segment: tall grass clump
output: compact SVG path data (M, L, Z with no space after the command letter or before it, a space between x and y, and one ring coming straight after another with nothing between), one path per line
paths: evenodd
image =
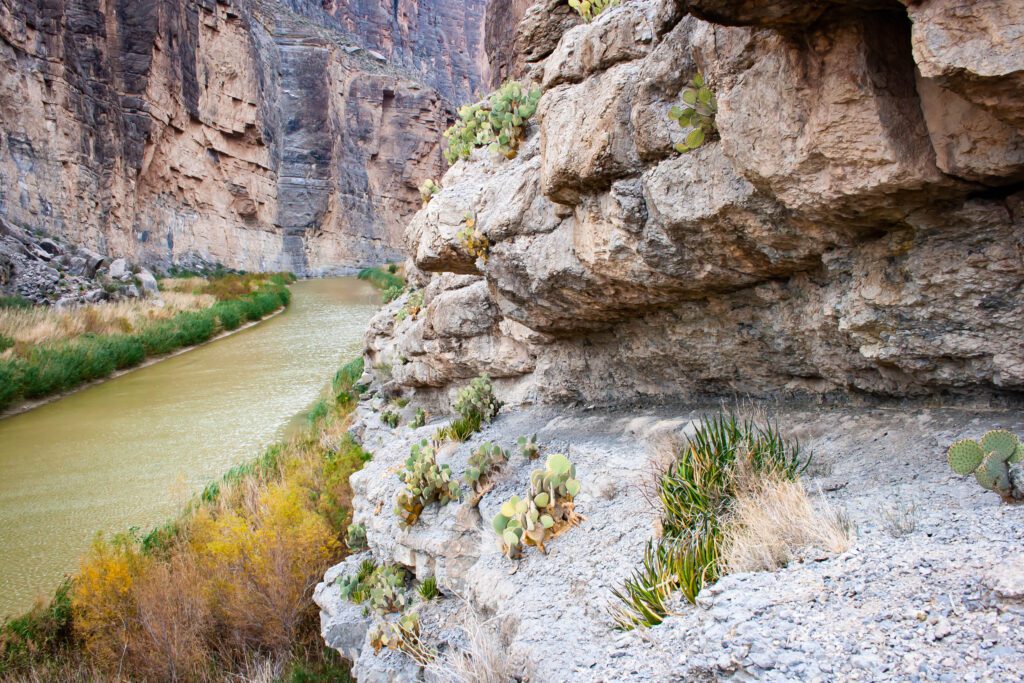
M336 401L340 404L348 405L357 402L365 388L357 383L365 371L365 359L361 356L342 366L336 373L332 380L332 388Z
M362 269L357 275L358 279L366 281L378 289L387 292L390 290L397 290L400 294L405 288L405 280L400 276L393 272L376 267ZM391 298L398 298L394 296Z
M9 296L5 295L0 297L0 309L12 309L27 310L32 308L33 304L29 299L19 296Z
M351 522L350 476L372 457L348 432L351 405L326 399L318 404L317 419L287 441L271 447L256 459L232 468L219 480L205 487L177 516L146 534L131 531L108 538L98 537L82 559L78 570L49 603L0 626L0 680L220 681L251 680L257 670L262 680L348 680L347 666L322 644L312 590L327 568L346 556L345 534Z
M772 422L739 421L733 414L720 414L703 419L693 435L671 445L671 464L656 480L654 491L661 513L661 537L648 543L642 563L620 589L612 591L619 602L611 611L619 629L658 625L669 613L667 605L676 590L692 603L700 591L726 571L768 566L765 555L784 562L794 547L818 543L837 549L835 526L821 532L823 516L814 510L797 480L810 461L802 455L798 442L785 439ZM767 518L752 513L760 507L767 511ZM757 547L757 537L764 539L767 547Z

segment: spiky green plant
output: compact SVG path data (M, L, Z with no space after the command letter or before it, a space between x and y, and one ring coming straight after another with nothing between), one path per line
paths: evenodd
M398 413L391 410L384 410L381 414L381 421L385 424L392 428L396 428L399 425L400 417Z
M438 430L433 437L435 441L439 442L450 441L464 442L470 438L472 434L479 430L481 425L481 421L480 416L472 416L459 417L454 420L448 425Z
M422 201L422 206L426 207L434 195L440 192L442 188L434 179L427 179L418 187Z
M689 130L684 141L675 145L676 152L684 153L697 149L717 131L715 120L717 112L717 103L714 93L707 85L702 75L698 72L682 91L682 106L672 106L667 116L677 122L679 126L685 130Z
M406 488L398 494L395 511L406 527L414 525L426 505L433 502L443 505L461 499L461 488L458 481L452 479L450 467L446 464L439 466L436 462L435 449L424 440L411 448L410 456L406 461L405 470L398 473Z
M440 590L438 589L436 577L432 576L429 576L420 583L417 588L417 591L422 600L426 602L434 599L440 596Z
M445 157L450 165L469 157L473 149L486 146L493 152L501 154L510 159L516 157L527 121L535 114L541 93L538 87L528 88L516 81L507 81L484 101L461 107L458 112L461 119L445 132L444 136L448 141Z
M621 0L568 0L569 6L573 9L588 23L606 9L617 6Z
M499 446L490 442L485 442L476 448L469 458L467 467L464 477L466 484L475 490L478 494L483 492L490 477L496 470L508 460L508 454Z
M973 474L979 485L986 489L996 492L1007 502L1018 502L1024 500L1024 468L1021 464L1024 459L1024 446L1016 435L1006 430L991 430L982 436L980 443L970 439L965 439L954 442L947 451L947 458L952 470L962 476Z

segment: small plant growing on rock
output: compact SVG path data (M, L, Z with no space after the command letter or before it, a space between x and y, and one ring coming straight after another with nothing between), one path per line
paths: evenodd
M490 423L503 404L495 397L492 384L488 375L484 374L472 380L469 386L463 389L458 394L454 406L455 411L463 418L478 418L481 423Z
M398 494L395 512L407 527L414 525L427 504L434 502L443 505L461 498L461 488L458 482L453 480L449 465L437 465L435 450L425 440L413 446L404 471L400 472L398 476L406 486L405 490Z
M986 433L979 442L969 439L963 439L952 444L947 451L947 459L954 472L962 476L974 474L976 481L984 488L998 493L1005 502L1019 502L1024 500L1024 468L1021 464L1024 459L1024 446L1015 434L1005 430L993 430Z
M397 622L390 622L382 621L375 624L369 632L369 641L377 655L383 648L403 652L411 657L420 665L427 666L436 658L436 654L424 646L420 639L420 621L418 613L410 612L402 615Z
M534 460L538 458L540 454L540 450L537 441L537 434L533 434L532 436L521 436L517 439L517 443L520 450L520 454L525 458L529 460Z
M486 441L476 449L469 458L468 465L464 478L466 482L479 496L486 492L490 476L502 465L508 460L508 455L500 446Z
M406 291L404 286L393 285L382 291L382 298L384 305L391 302L402 296Z
M427 179L418 187L422 201L422 206L426 207L434 195L440 192L442 188L437 182L432 179Z
M415 413L413 419L409 422L409 426L414 429L422 428L426 424L427 418L427 414L423 408L418 408Z
M430 576L422 581L417 588L417 592L423 601L427 602L440 596L440 592L437 586L437 582L436 577Z
M386 410L381 413L381 421L393 429L399 425L400 417L396 411Z
M450 165L469 157L473 149L487 145L491 151L501 154L510 159L516 157L526 122L536 111L541 94L540 89L536 87L528 89L516 81L507 81L485 101L470 105L466 105L459 109L460 120L445 132L444 136L448 141L445 157Z
M398 565L386 565L377 568L366 583L366 590L372 609L380 614L402 612L408 601L405 586L407 575L406 570Z
M454 420L448 425L442 428L438 429L433 438L436 442L453 441L463 442L469 439L472 434L479 430L481 424L480 417L460 417Z
M490 244L489 238L480 231L477 227L475 216L471 213L467 212L464 219L464 225L457 234L458 239L469 254L475 258L481 258L485 263L488 261Z
M689 130L684 142L674 145L677 152L684 153L697 149L703 145L706 140L717 131L715 120L717 112L717 102L713 92L706 84L701 74L697 73L682 92L682 106L673 106L667 116L678 122L680 127Z
M364 550L367 546L367 539L365 525L354 523L348 526L346 537L346 544L349 550L355 551Z
M408 298L403 306L396 314L396 319L401 321L410 316L415 319L418 314L421 310L423 306L424 300L423 292L419 290L410 293Z
M606 9L617 6L620 0L568 0L569 6L573 9L588 23Z
M525 546L534 546L546 553L545 543L557 532L556 526L564 527L579 524L579 516L575 513L574 500L580 489L580 483L575 478L575 468L564 455L553 454L547 458L546 468L534 470L531 474L531 487L528 496L523 499L513 496L503 504L499 512L492 520L492 527L499 538L499 545L507 558L514 559L521 556Z

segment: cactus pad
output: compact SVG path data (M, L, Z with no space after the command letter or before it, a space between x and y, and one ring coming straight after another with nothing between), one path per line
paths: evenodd
M981 447L986 453L995 452L1006 456L1007 458L1014 457L1017 449L1020 443L1016 435L1006 430L993 430L986 433L981 440Z
M985 453L978 443L968 438L954 443L948 448L947 457L950 465L954 472L962 476L970 474L980 466L984 458Z
M1017 447L1013 456L1009 459L1009 463L1013 464L1018 463L1024 461L1024 443L1018 443Z

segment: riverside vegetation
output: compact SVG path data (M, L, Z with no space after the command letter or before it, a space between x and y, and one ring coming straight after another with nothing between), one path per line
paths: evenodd
M310 592L325 569L349 553L348 542L360 543L357 531L351 529L349 476L372 457L347 432L349 416L361 389L355 384L362 371L361 359L341 367L333 382L331 396L317 403L303 432L269 448L258 459L229 471L221 480L210 484L175 518L146 534L134 529L108 538L98 537L74 574L58 589L52 601L5 623L0 631L0 680L288 680L292 681L347 680L348 673L340 659L319 640L317 614Z
M226 274L207 278L193 277L161 280L162 305L146 300L91 304L65 308L7 306L0 309L0 411L25 400L35 400L73 389L85 383L106 377L117 371L136 366L150 358L207 341L221 331L233 330L250 321L257 321L291 302L288 284L295 280L291 274Z

